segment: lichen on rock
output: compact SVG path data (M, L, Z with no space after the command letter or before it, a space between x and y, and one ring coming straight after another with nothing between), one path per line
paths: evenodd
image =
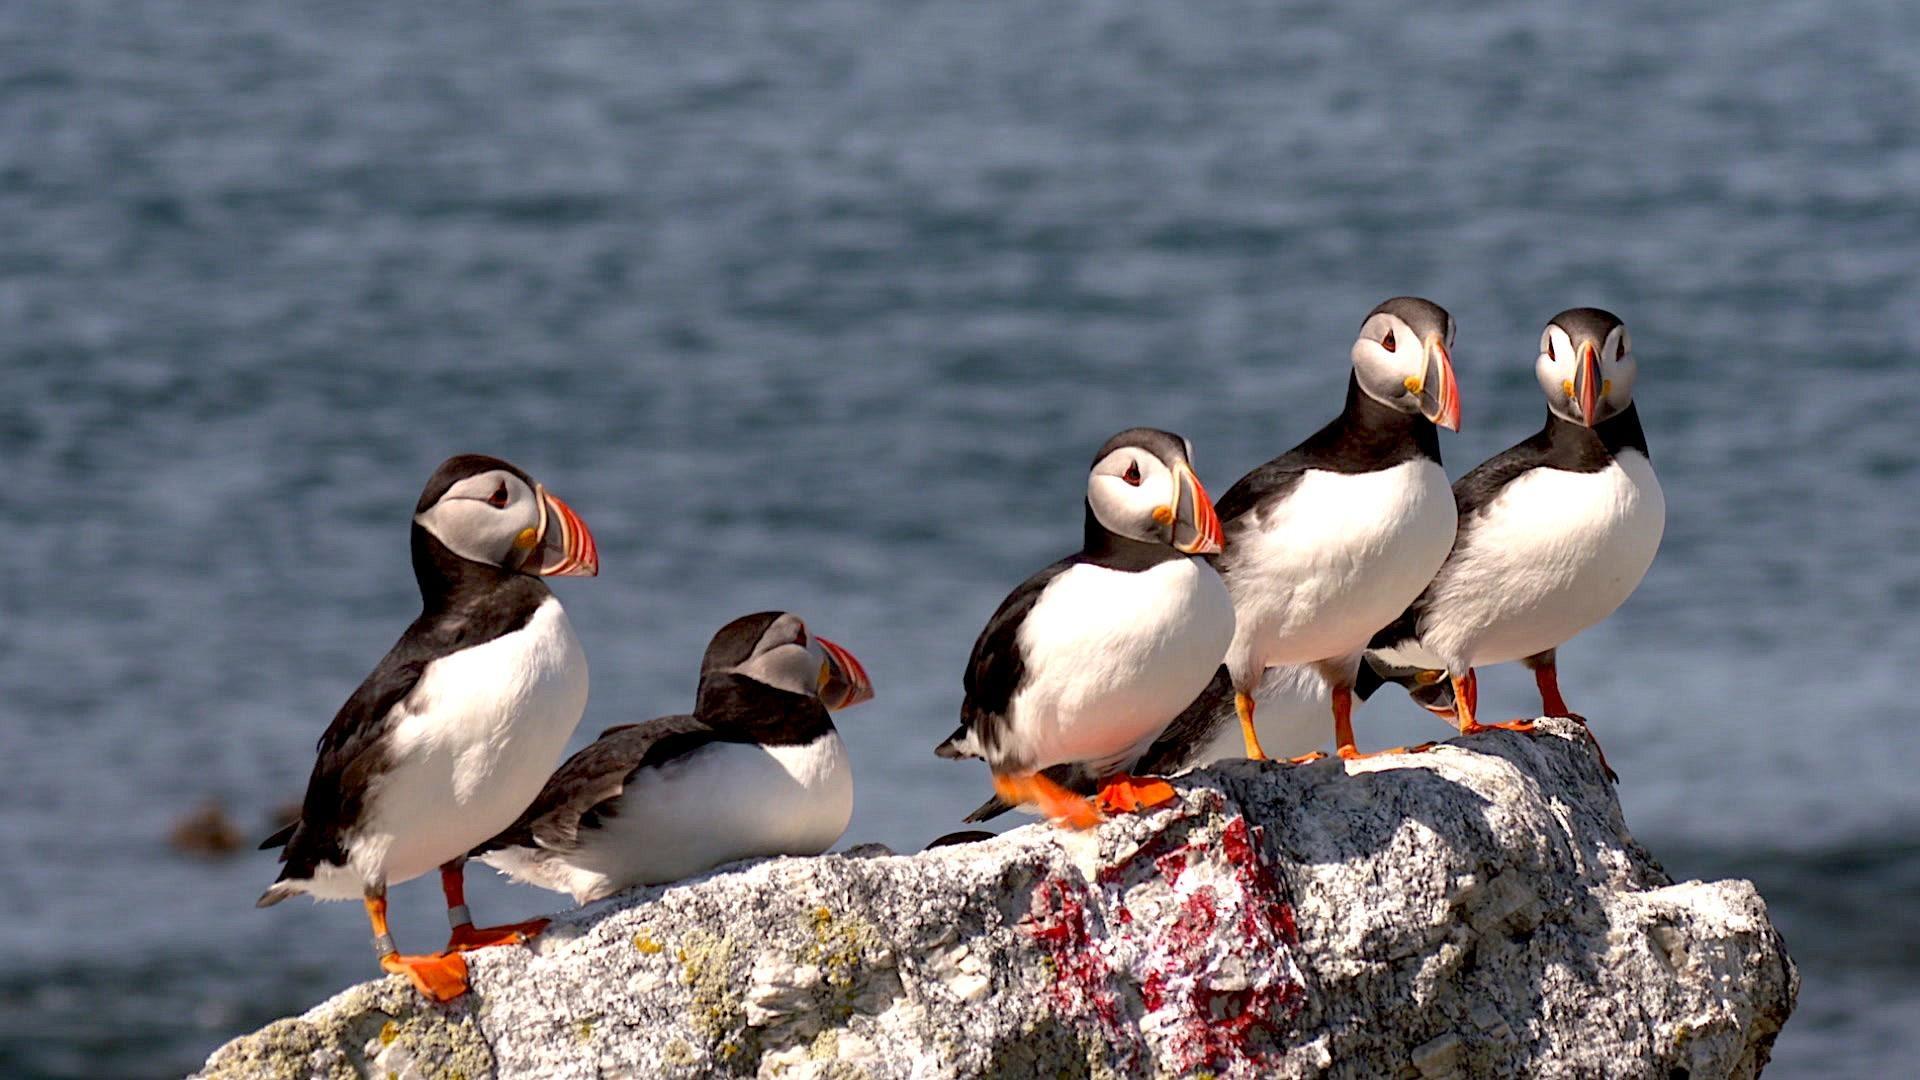
M1181 778L1176 803L1074 836L1042 826L910 856L863 854L759 861L663 888L637 890L562 916L532 947L473 953L474 994L448 1007L426 1004L396 978L365 984L216 1051L204 1076L762 1076L883 1080L890 1077L1640 1076L1747 1077L1758 1073L1792 1007L1798 979L1752 885L1738 881L1673 883L1630 836L1581 729L1567 721L1542 721L1539 736L1481 735L1419 756L1299 766L1238 762Z

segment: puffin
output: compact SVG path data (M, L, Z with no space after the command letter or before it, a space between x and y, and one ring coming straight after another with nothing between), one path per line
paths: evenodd
M1229 670L1223 664L1205 689L1128 768L1129 772L1153 776L1172 776L1223 761L1245 758L1242 731L1236 719L1235 692ZM1331 690L1318 668L1311 665L1281 665L1268 669L1254 695L1258 710L1259 737L1263 748L1281 756L1308 755L1324 743ZM1356 697L1387 680L1401 684L1432 710L1450 716L1450 693L1443 702L1433 700L1433 691L1448 688L1444 680L1431 687L1416 686L1416 672L1398 672L1383 676L1362 665L1355 690ZM1077 766L1057 766L1045 771L1048 778L1078 794L1091 795L1099 790L1102 779ZM995 794L964 818L969 824L990 821L1014 808Z
M411 523L411 558L422 601L421 613L339 710L317 743L317 755L298 818L260 844L281 849L279 876L257 901L264 908L303 893L317 900L362 900L382 969L407 975L423 995L440 1002L467 991L466 950L527 941L545 921L476 929L463 899L465 853L512 822L539 792L584 712L589 690L588 663L563 608L542 578L597 574L598 548L586 524L570 507L517 466L495 457L466 453L446 460L431 475L416 505ZM452 932L444 950L431 955L401 955L387 927L386 889L437 868L440 872Z
M872 685L862 665L847 649L809 632L799 615L772 610L736 618L716 632L703 656L693 712L611 727L561 766L518 819L469 854L520 882L571 895L578 905L598 900L630 887L677 881L733 860L763 856L819 854L840 839L850 819L854 796L850 761L829 713L872 699Z
M1419 686L1448 681L1457 726L1464 735L1496 728L1530 732L1530 719L1482 725L1477 719L1476 666L1519 660L1533 672L1545 714L1587 721L1569 710L1557 682L1557 648L1615 611L1637 587L1656 555L1664 530L1665 504L1632 394L1637 369L1628 329L1619 316L1584 306L1560 312L1543 329L1534 368L1548 407L1543 429L1474 468L1455 485L1459 533L1442 568L1417 598L1372 640L1369 662L1382 678L1399 679L1411 672Z
M1255 693L1269 667L1307 664L1327 683L1337 752L1348 761L1370 756L1357 750L1351 726L1352 692L1369 638L1403 611L1439 570L1454 542L1455 506L1441 462L1437 427L1459 430L1460 399L1450 355L1455 323L1447 310L1428 300L1406 296L1387 299L1368 313L1350 350L1352 368L1342 413L1299 445L1243 476L1221 499L1218 508L1225 530L1225 550L1213 559L1234 600L1238 625L1226 657L1246 757L1265 759L1257 728Z
M1172 788L1158 779L1137 782L1120 768L1137 757L1209 682L1233 636L1234 609L1226 587L1204 557L1222 550L1219 516L1193 468L1191 446L1183 436L1152 428L1131 428L1112 436L1095 456L1087 481L1082 549L1026 578L1000 605L975 641L965 672L960 726L935 751L944 758L979 757L988 763L996 793L1010 805L1033 805L1054 822L1073 828L1090 828L1107 811L1129 811L1171 800ZM1068 790L1043 770L1076 764L1104 781L1097 801Z

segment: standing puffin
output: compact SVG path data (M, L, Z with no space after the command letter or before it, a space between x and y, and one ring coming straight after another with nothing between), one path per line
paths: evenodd
M1226 534L1225 551L1214 560L1232 595L1239 624L1226 657L1247 757L1265 758L1256 730L1254 693L1268 667L1312 664L1328 683L1338 754L1349 760L1360 758L1351 729L1352 688L1367 640L1403 610L1439 569L1454 541L1455 509L1441 462L1436 425L1458 430L1461 408L1449 351L1455 328L1449 312L1423 298L1399 297L1382 302L1365 319L1350 352L1353 369L1342 414L1295 448L1246 474L1218 503Z
M257 902L265 908L302 892L320 900L363 899L382 968L406 975L433 1000L450 1000L467 990L465 950L526 940L545 922L475 929L463 900L463 866L468 850L513 821L539 791L582 715L588 695L587 662L561 606L540 577L597 574L597 547L584 521L515 465L494 457L461 454L439 465L420 496L411 523L412 562L424 610L340 710L322 736L299 819L264 842L261 848L282 847L280 876ZM387 929L385 896L388 885L409 880L439 867L452 931L445 951L432 955L400 956Z
M714 635L703 658L694 712L613 727L564 763L517 821L470 854L517 880L568 894L583 905L629 887L678 880L734 860L759 856L820 854L840 838L850 819L853 795L851 767L829 712L868 700L874 695L865 671L851 653L823 637L810 636L801 618L790 613L766 612L734 619Z
M1160 782L1136 784L1119 770L1136 758L1209 682L1234 632L1234 606L1218 575L1200 556L1221 551L1220 521L1191 464L1191 446L1183 437L1156 429L1133 428L1111 437L1096 456L1088 478L1083 549L1027 578L1000 606L976 640L965 674L961 726L935 750L942 758L983 757L992 771L996 792L1011 805L1035 804L1047 817L1076 828L1090 827L1101 817L1094 805L1041 772L1055 765L1079 765L1107 782L1100 799L1107 809L1128 810L1169 800L1172 788Z
M1127 770L1146 776L1170 776L1223 761L1245 758L1242 730L1236 720L1235 693L1228 669L1223 664L1212 681ZM1319 669L1311 665L1280 665L1268 669L1254 694L1261 746L1280 756L1307 755L1324 743L1331 690ZM1430 691L1449 690L1444 680L1430 687L1415 686L1415 672L1381 675L1363 665L1354 693L1363 698L1382 681L1400 682L1421 702L1442 716L1451 716L1451 694L1439 699ZM1046 771L1047 778L1084 796L1098 791L1101 781L1080 767L1057 766ZM963 819L971 824L991 820L1014 808L996 794Z
M1496 727L1530 731L1530 720L1483 725L1476 720L1475 666L1519 660L1533 670L1545 714L1574 717L1558 690L1556 648L1613 612L1635 590L1655 556L1664 530L1664 500L1632 396L1636 368L1627 328L1617 316L1595 308L1574 308L1556 315L1543 330L1535 368L1547 402L1546 424L1539 432L1476 467L1455 485L1460 530L1452 551L1436 577L1397 620L1374 637L1370 662L1386 678L1414 671L1422 684L1450 676L1458 726L1465 735Z

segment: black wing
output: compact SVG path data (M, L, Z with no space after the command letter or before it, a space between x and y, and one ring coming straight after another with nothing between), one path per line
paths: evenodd
M342 706L317 743L317 757L304 798L299 821L267 838L261 848L284 845L281 861L286 864L278 880L310 877L321 861L343 866L348 860L344 839L359 821L372 780L387 768L386 738L396 721L397 708L412 694L428 664L446 650L434 648L431 637L416 632L417 622L396 644Z
M563 763L520 817L503 831L472 850L472 857L513 846L565 851L574 848L581 832L599 827L604 820L615 815L617 799L640 771L675 759L722 738L720 734L690 715L674 715L636 724L616 725Z
M397 719L396 712L413 693L428 665L439 658L520 629L551 593L539 579L524 575L510 575L451 599L445 608L417 618L336 714L316 745L317 756L297 823L270 836L262 847L286 845L280 859L285 865L278 880L310 877L318 863L346 864L345 837L358 825L372 781L387 768L386 739ZM262 903L277 902L271 891Z
M991 617L974 644L963 678L965 697L962 703L960 728L935 751L943 757L965 756L954 744L971 733L983 750L999 744L1012 698L1025 676L1025 660L1018 640L1021 627L1049 583L1078 562L1078 556L1056 562L1038 572L1013 590Z

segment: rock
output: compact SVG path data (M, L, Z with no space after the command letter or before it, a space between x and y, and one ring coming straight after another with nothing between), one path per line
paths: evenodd
M488 949L472 956L474 993L449 1006L430 1005L395 978L364 984L216 1051L203 1076L688 1077L718 1074L793 1077L1475 1076L1748 1077L1758 1073L1793 1006L1799 980L1760 898L1747 881L1673 883L1632 838L1582 731L1569 721L1542 720L1539 735L1485 734L1418 756L1294 767L1239 761L1182 778L1177 803L1075 835L1040 826L913 855L766 860L669 887L635 891L562 916L531 948Z
M244 846L246 840L228 815L223 804L216 798L208 798L190 811L180 816L168 831L168 843L174 850L189 854L219 857L235 853Z

